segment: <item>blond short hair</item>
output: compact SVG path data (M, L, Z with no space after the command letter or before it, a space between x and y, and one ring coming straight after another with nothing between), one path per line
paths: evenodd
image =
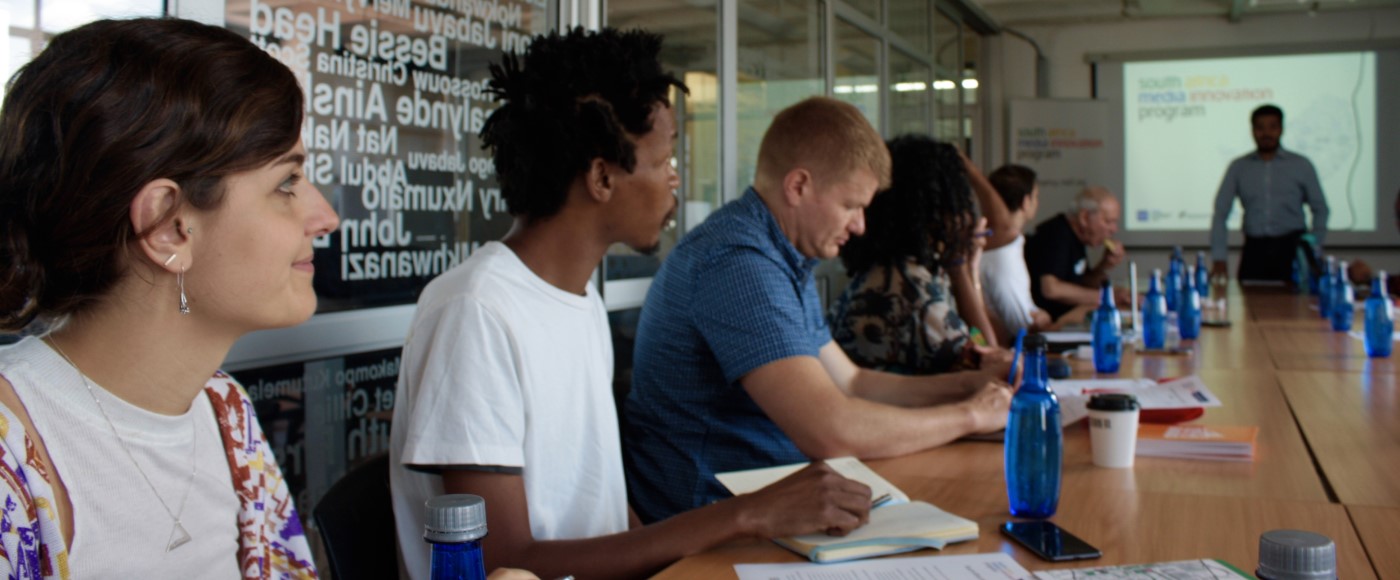
M812 97L791 106L778 113L763 137L759 151L756 181L760 183L779 183L793 169L806 169L819 181L843 179L860 170L868 170L877 178L881 191L890 186L891 162L889 151L880 135L856 107L846 102L824 97Z

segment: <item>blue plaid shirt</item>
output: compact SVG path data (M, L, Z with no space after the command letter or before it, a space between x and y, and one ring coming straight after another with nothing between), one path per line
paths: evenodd
M1279 147L1272 160L1264 161L1256 151L1236 159L1229 166L1216 196L1211 235L1212 258L1221 262L1228 257L1227 220L1233 208L1234 200L1238 197L1244 210L1242 228L1245 235L1252 237L1276 237L1306 230L1307 223L1302 208L1306 204L1312 213L1312 232L1319 249L1323 244L1327 230L1329 209L1314 166L1305 156Z
M731 495L713 477L720 472L801 462L809 460L750 397L739 382L748 373L774 361L795 356L818 356L820 349L832 340L814 283L813 270L819 261L805 257L789 242L756 192L751 187L742 198L719 209L675 247L654 279L641 313L636 342L632 388L624 413L628 426L625 438L630 500L643 521L653 522Z

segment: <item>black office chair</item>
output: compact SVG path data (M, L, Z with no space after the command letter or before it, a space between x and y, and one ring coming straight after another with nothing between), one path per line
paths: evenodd
M392 507L389 483L389 456L382 453L350 471L334 484L315 506L313 516L322 536L329 559L332 576L335 580L380 580L398 578L396 530Z

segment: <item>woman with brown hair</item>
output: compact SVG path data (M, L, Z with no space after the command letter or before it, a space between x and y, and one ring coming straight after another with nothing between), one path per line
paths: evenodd
M14 77L0 113L0 328L19 329L37 321L50 331L0 350L0 572L11 578L312 578L316 574L291 496L242 389L218 368L237 339L249 331L295 325L314 314L312 239L335 230L339 219L323 197L303 176L302 94L291 71L246 40L225 29L169 18L96 22L59 35Z

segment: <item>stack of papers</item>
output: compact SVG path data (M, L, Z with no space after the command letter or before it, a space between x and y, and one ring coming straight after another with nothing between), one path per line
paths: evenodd
M1050 388L1056 394L1060 407L1062 429L1084 419L1088 414L1087 404L1092 394L1105 393L1126 393L1134 395L1138 400L1142 410L1193 409L1207 407L1219 407L1223 404L1204 384L1198 376L1194 375L1164 383L1139 378L1117 379L1078 379L1050 381ZM963 440L998 442L1004 440L1004 430L991 433L968 435Z
M977 523L946 512L926 502L910 500L908 496L854 457L826 460L829 466L842 475L865 484L872 489L872 498L890 498L871 510L869 522L846 536L838 537L819 533L773 539L776 543L801 555L814 562L827 563L905 552L926 548L941 549L945 544L975 539L979 532ZM733 494L738 495L759 490L803 468L809 464L790 465L716 474L716 478Z
M1258 432L1258 426L1240 427L1236 426L1170 425L1143 424L1139 426L1136 454L1142 456L1229 461L1252 461Z

